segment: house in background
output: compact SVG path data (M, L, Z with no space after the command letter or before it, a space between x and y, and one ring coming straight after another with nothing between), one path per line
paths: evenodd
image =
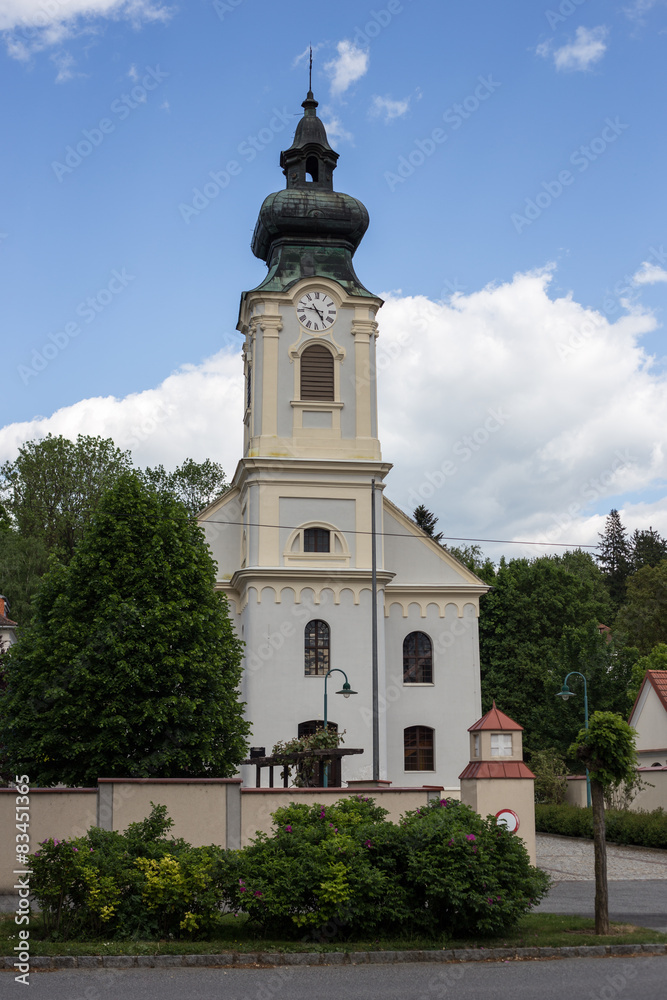
M328 682L328 724L346 732L345 747L364 749L363 755L346 757L331 784L373 778L372 509L377 523L377 638L379 726L376 757L378 778L398 786L439 785L451 795L459 790L458 774L469 759L467 725L481 714L478 632L479 599L489 588L384 496L385 480L392 466L382 457L377 421L377 315L383 302L358 279L351 260L368 227L368 211L358 199L334 190L333 177L339 155L332 149L310 90L291 146L280 154L286 188L269 195L262 204L252 240L252 252L266 263L269 271L259 286L242 294L237 328L244 336L244 452L229 490L198 517L218 566L218 589L226 594L237 633L246 644L241 693L252 728L251 742L271 752L273 744L311 732L322 723L326 673L331 669L343 670L355 695L346 700L336 696L345 679L336 672ZM248 765L241 772L246 784L254 783L254 768Z
M7 600L4 596L0 595L0 652L5 649L9 648L16 640L16 631L18 627L17 623L9 618L9 604Z
M636 748L639 765L651 767L667 766L667 671L655 670L647 670L628 721L637 731Z

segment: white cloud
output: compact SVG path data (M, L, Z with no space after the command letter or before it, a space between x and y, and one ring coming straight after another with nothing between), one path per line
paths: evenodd
M628 528L651 526L667 536L667 497L651 500L650 510L641 499L642 491L661 487L667 478L667 373L651 366L640 339L658 326L652 314L635 310L611 323L604 314L585 308L570 296L549 299L550 271L515 275L513 281L469 293L458 292L445 302L388 292L381 314L377 361L381 438L384 458L395 464L388 481L388 495L409 513L420 501L436 513L444 535L594 544L611 504L626 511ZM243 378L240 353L221 352L201 364L185 366L156 387L118 400L112 397L83 400L48 417L0 429L0 462L13 458L20 443L52 431L72 437L80 432L113 437L119 446L132 448L136 463L175 466L186 457L217 459L231 476L242 449ZM491 556L534 554L542 549L483 545ZM228 431L220 436L221 420Z
M322 118L327 134L328 142L346 141L352 143L353 139L353 134L345 129L339 117L334 115L326 118L325 121L324 115L329 113L322 109Z
M410 107L410 97L400 100L394 100L389 97L381 97L374 94L369 112L370 117L382 117L386 123L403 116L407 113Z
M55 82L62 83L71 79L75 74L73 68L75 61L72 55L67 52L61 52L53 55L51 59L58 71Z
M34 53L50 48L80 34L90 34L96 32L95 19L128 20L136 27L148 22L165 21L171 17L172 9L160 0L4 0L0 9L0 30L3 34L9 56L24 61Z
M330 79L330 87L332 96L336 97L342 95L347 89L367 72L369 61L369 54L348 40L342 40L337 45L337 57L324 65L324 69Z
M628 7L624 8L624 13L632 20L644 23L644 15L663 0L634 0Z
M657 265L644 261L638 271L633 275L632 280L635 285L641 285L658 283L663 282L667 282L667 270Z
M558 70L583 71L588 70L603 57L607 47L605 40L609 30L604 26L598 26L590 29L580 26L576 29L575 40L553 51L554 64ZM551 42L541 43L537 48L537 54L545 58L551 54Z

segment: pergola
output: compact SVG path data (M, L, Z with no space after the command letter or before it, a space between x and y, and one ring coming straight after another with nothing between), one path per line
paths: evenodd
M329 749L316 749L269 756L254 756L240 763L246 765L256 765L256 787L261 788L261 772L264 767L269 767L269 787L274 788L274 767L284 767L283 787L288 788L289 775L286 768L291 764L298 764L300 760L311 759L323 759L328 761L342 758L344 756L364 753L364 749L351 749L334 748Z

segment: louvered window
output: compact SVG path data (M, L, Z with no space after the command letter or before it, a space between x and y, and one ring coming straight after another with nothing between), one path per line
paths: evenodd
M313 344L304 350L301 356L301 400L334 400L334 358L330 351L321 344Z
M404 729L404 771L434 771L434 732L432 728L423 726L415 726Z

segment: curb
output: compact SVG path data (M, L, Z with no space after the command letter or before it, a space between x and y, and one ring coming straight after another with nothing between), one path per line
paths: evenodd
M457 963L488 961L513 961L583 957L605 957L667 955L667 944L644 944L550 947L455 949L432 951L421 950L342 952L263 952L175 955L35 956L30 959L31 971L71 969L97 969L231 967L274 967L414 963L420 962ZM13 970L13 956L0 956L0 970Z

